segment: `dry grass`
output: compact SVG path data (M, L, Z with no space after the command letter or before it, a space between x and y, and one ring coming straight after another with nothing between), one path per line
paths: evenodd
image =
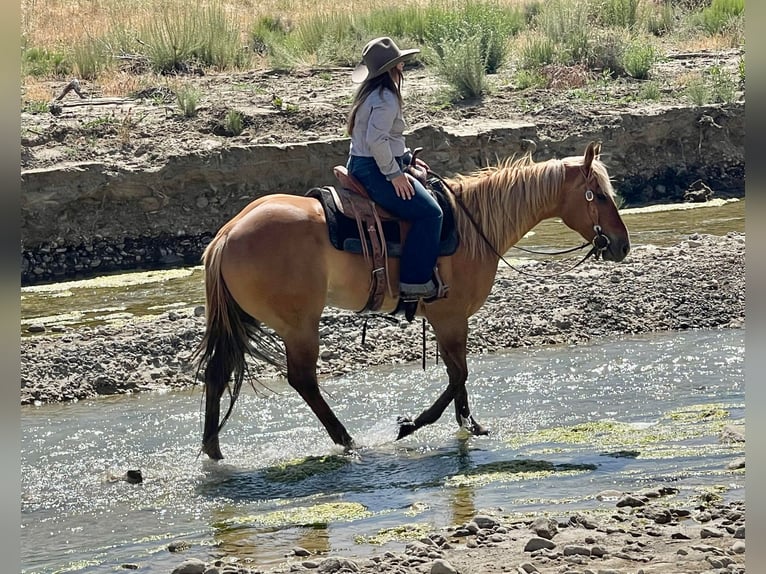
M22 32L31 46L52 47L70 46L89 37L101 37L111 30L115 23L130 24L136 26L155 17L162 4L154 0L22 0ZM335 0L217 0L239 23L244 34L262 16L284 16L294 23L319 13L364 13L374 9L432 4L429 0L348 0L340 5ZM189 4L190 0L164 0L164 4L182 7ZM501 0L501 4L512 6L522 4L528 0ZM460 5L459 0L444 0L445 5Z

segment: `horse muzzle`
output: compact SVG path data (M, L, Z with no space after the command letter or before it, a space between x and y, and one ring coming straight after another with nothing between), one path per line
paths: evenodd
M630 242L628 237L611 237L603 232L599 225L594 226L595 235L592 241L593 249L596 259L602 258L606 261L621 262L628 254L630 250Z

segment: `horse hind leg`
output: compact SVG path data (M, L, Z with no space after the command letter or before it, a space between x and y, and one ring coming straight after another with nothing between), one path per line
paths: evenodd
M205 394L206 400L204 426L202 444L202 452L208 455L212 460L220 460L224 458L220 449L219 438L220 426L220 401L233 371L233 366L228 364L219 348L212 356L206 366L204 375L205 383Z
M318 357L319 343L317 323L317 330L312 329L312 335L300 335L296 337L283 337L287 354L287 374L288 382L300 395L323 425L334 443L343 446L347 452L354 448L354 442L351 436L322 396L318 384L316 373L316 365Z

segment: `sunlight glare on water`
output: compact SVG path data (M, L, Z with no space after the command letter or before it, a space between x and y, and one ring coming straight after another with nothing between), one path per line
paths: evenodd
M715 431L717 418L691 426L671 426L711 412L726 425L744 421L744 330L722 330L645 335L576 346L517 350L469 358L469 391L475 417L494 431L487 437L460 439L451 405L437 423L395 443L397 415L419 413L443 391L446 379L443 364L430 364L424 372L416 365L372 369L322 382L331 404L361 447L355 456L343 456L299 396L284 381L267 381L273 392L246 390L220 438L225 460L218 464L198 457L202 409L200 389L22 408L22 572L51 574L65 568L82 573L104 572L125 563L139 564L142 572L167 573L181 561L165 549L172 540L186 540L193 546L182 555L209 560L220 551L264 564L276 563L297 544L315 551L377 552L383 549L363 540L406 523L435 527L464 522L482 508L501 508L515 512L595 505L592 496L604 488L633 488L669 479L689 496L698 484L732 484L732 492L744 496L743 477L723 472L730 459L744 455L741 446L719 446ZM560 443L569 428L585 424L604 425L586 443ZM519 460L545 469L569 463L587 470L525 474L517 468ZM129 469L141 469L145 482L136 486L117 479ZM638 448L643 454L634 458L609 458L601 451ZM658 441L626 444L641 435L674 437Z

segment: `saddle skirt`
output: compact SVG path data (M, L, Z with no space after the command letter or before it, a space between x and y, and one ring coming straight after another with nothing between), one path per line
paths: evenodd
M341 185L337 188L332 186L315 187L309 190L306 195L317 199L322 205L327 223L330 242L337 249L365 256L372 264L372 278L368 302L359 312L373 312L379 310L382 305L388 283L386 257L401 257L402 238L406 236L408 222L394 216L371 200L364 189L353 177L348 175L344 167L338 166L334 171ZM436 186L428 186L429 191L436 199L443 211L442 227L439 248L439 256L452 255L456 250L459 243L451 205L441 188Z

